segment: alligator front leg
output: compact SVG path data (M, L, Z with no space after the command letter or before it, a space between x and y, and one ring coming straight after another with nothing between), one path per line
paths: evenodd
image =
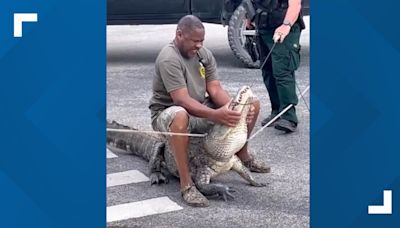
M245 167L239 158L235 155L233 158L234 159L233 162L232 170L236 171L238 174L250 183L250 185L258 187L264 187L267 185L264 183L260 183L255 181L255 180L251 175L250 171Z
M235 191L232 188L222 184L218 183L210 183L210 178L215 175L215 173L212 169L208 168L202 168L204 169L197 170L197 173L195 179L195 183L198 188L199 191L209 198L215 198L222 199L225 201L234 199L234 196L231 194Z

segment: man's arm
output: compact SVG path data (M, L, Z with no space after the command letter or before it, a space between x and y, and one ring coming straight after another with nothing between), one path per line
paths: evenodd
M274 35L274 41L278 41L282 43L286 36L289 34L291 27L297 20L301 10L301 0L289 0L288 2L289 4L285 17L283 24L276 29Z
M231 98L227 92L222 88L220 81L216 80L208 81L206 85L207 91L211 99L217 106L218 107L224 106L226 104L231 100Z
M185 108L188 113L192 115L197 117L206 118L214 122L223 124L232 127L236 126L236 125L240 119L240 113L235 111L229 110L228 105L229 99L227 104L218 109L212 109L200 103L196 100L190 97L189 92L188 94L187 88L182 88L169 92L175 104L184 108Z
M292 25L297 21L299 14L301 10L301 0L289 0L289 4L284 21L290 23L290 25Z
M207 118L207 119L211 116L212 116L215 110L208 107L202 104L196 100L191 97L190 96L186 87L172 91L170 94L175 104L184 108L192 115L203 118Z

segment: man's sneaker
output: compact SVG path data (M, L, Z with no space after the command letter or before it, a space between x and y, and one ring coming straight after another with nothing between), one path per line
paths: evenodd
M192 185L187 186L181 190L182 196L185 202L189 205L195 207L205 207L209 206L209 202L207 198L201 193L199 192L194 184L190 184Z
M287 133L295 132L297 127L297 124L293 122L280 118L275 124L274 128L283 131L285 131Z
M263 173L267 173L271 172L271 168L264 163L265 162L255 160L253 156L252 158L248 160L243 162L244 165L252 172Z
M261 126L264 126L273 119L276 115L274 114L270 114L269 116L261 121ZM270 127L274 126L274 125L277 121L279 119L276 120L269 125L268 127Z

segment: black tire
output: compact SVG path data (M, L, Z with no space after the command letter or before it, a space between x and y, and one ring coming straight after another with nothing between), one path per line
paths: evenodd
M246 27L246 16L247 14L245 8L240 4L236 9L231 17L229 22L228 33L228 39L230 47L236 57L242 62L243 62L246 67L253 68L259 68L260 66L259 56L254 36L246 36L242 33L247 30Z

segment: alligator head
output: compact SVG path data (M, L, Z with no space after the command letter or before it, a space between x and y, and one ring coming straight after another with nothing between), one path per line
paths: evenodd
M241 113L242 113L242 119L246 120L245 119L253 101L254 98L255 100L255 97L249 86L243 86L237 93L230 105L231 110L237 111Z

